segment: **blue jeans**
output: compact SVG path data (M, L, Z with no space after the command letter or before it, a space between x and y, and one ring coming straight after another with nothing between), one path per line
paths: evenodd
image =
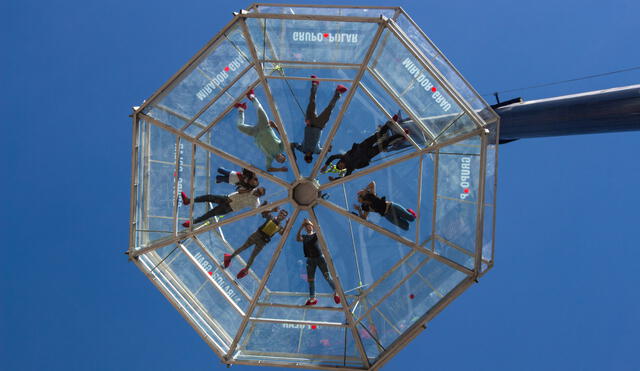
M384 216L388 221L404 230L409 230L409 222L413 222L416 218L408 211L402 206L398 204L391 202L388 210Z

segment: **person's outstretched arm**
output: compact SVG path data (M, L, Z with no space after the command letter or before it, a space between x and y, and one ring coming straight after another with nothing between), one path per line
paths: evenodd
M354 203L354 207L358 212L358 216L365 220L367 219L369 211L363 211L361 207L359 205L355 204Z
M297 232L296 237L296 241L301 242L303 241L303 239L301 235L301 233L304 227L304 222L300 227L298 231Z
M371 194L376 195L376 185L375 181L373 181L369 183L366 188Z

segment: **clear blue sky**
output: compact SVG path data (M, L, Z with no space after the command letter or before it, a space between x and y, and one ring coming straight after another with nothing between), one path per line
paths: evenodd
M125 256L128 234L131 134L130 107L142 103L231 18L231 12L250 3L206 1L144 2L135 0L46 2L9 0L0 3L0 38L2 46L0 96L3 206L0 210L3 240L0 268L0 364L3 370L221 370L225 367L166 300ZM640 292L637 288L640 248L637 237L640 132L518 141L500 148L496 257L496 267L431 322L428 329L386 365L386 369L481 370L637 370L637 335L640 331ZM640 65L640 3L634 0L594 1L541 1L528 3L508 1L400 2L369 1L362 4L403 6L480 93L516 88ZM531 99L639 83L639 71L506 95Z

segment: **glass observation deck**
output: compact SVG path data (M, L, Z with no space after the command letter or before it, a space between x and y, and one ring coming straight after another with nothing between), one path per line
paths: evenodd
M426 327L427 322L493 266L493 247L497 145L489 140L497 137L498 117L401 8L296 5L284 6L255 4L234 16L227 26L133 114L132 204L129 256L225 363L335 369L371 369L385 363ZM298 234L305 219L313 223L322 258L307 259ZM240 252L225 270L225 254L231 254L247 241L258 244L262 249L249 269L243 270L256 246ZM316 305L308 305L310 276L315 266ZM324 261L338 297L321 271ZM317 109L308 109L313 89ZM284 220L275 217L282 210L289 212ZM229 175L219 168L242 172Z

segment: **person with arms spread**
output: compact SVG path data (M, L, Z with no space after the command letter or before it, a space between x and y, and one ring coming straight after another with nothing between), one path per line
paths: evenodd
M352 147L347 153L331 155L326 161L320 172L325 172L329 166L334 160L338 160L334 167L338 170L345 170L344 176L350 175L354 170L363 168L369 165L371 160L381 152L386 150L388 145L398 139L405 136L401 134L395 134L391 136L383 137L389 129L389 122L387 122L372 135L360 143L353 143ZM338 178L329 177L330 181Z
M262 215L266 220L256 231L249 236L242 246L237 249L231 254L224 254L223 262L224 268L228 268L233 258L254 244L255 246L244 268L238 272L237 277L239 280L247 275L252 264L257 256L262 250L271 240L271 239L276 233L283 234L287 224L288 220L284 222L284 226L279 225L286 218L288 214L286 210L275 207L273 209L263 212ZM274 218L271 214L279 210L278 214Z
M276 133L277 128L274 122L269 119L264 109L255 95L253 88L247 93L247 97L255 106L257 113L258 123L255 125L249 125L245 124L244 112L247 108L246 103L237 103L233 106L238 109L238 114L237 127L241 132L254 138L257 147L262 151L265 156L266 162L265 169L270 172L286 172L288 167L272 167L273 159L280 163L284 163L286 160L283 143Z
M348 90L344 85L337 85L334 95L330 102L318 117L316 110L316 104L315 100L318 87L320 81L314 79L312 82L310 96L305 119L304 139L302 143L291 143L292 150L298 150L304 154L304 159L306 163L311 163L313 159L313 154L319 154L322 149L319 145L320 137L322 132L330 118L332 111L341 95ZM318 78L314 75L311 75L311 78Z
M308 280L310 297L304 305L311 306L317 304L317 300L315 297L315 276L316 268L319 268L327 282L334 292L334 301L336 304L340 304L340 298L336 291L335 285L329 273L325 259L318 245L318 238L315 232L314 226L312 222L305 218L296 235L296 241L303 243L303 251L306 258L307 280ZM306 234L302 235L301 232L305 228Z

